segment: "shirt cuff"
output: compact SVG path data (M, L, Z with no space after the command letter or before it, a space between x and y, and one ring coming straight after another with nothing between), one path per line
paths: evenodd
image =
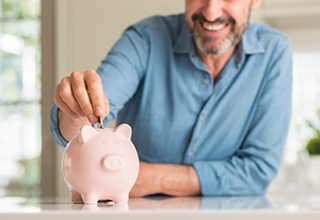
M218 181L218 178L216 174L211 167L211 166L212 165L207 162L197 162L194 164L193 165L197 173L199 179L201 190L201 194L204 196L214 196L219 195L219 187L218 185L220 181Z
M58 145L64 146L65 148L68 143L64 138L61 133L59 129L59 122L58 118L59 108L55 105L53 105L51 109L50 116L50 130L54 139Z

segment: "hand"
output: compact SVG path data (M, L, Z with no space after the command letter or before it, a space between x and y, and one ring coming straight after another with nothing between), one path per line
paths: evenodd
M102 84L100 76L93 70L89 70L84 72L80 72L76 71L71 73L71 75L63 78L60 83L56 88L54 94L54 100L59 109L67 116L74 119L86 117L89 121L92 124L97 122L99 116L106 117L109 113L109 103L107 98L104 93Z

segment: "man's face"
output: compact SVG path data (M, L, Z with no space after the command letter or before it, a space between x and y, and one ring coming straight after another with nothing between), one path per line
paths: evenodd
M218 55L224 53L237 44L240 40L248 25L251 10L259 6L260 0L185 0L186 13L185 18L188 26L192 32L195 43L198 51L205 55Z

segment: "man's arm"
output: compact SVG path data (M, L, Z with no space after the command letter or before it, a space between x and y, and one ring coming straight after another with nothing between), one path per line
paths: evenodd
M145 69L145 62L148 51L147 44L142 34L137 33L136 29L132 28L126 31L109 53L106 59L103 60L97 71L91 70L83 72L75 71L69 76L64 77L55 89L54 98L55 104L51 110L51 123L50 128L54 138L58 144L65 146L69 140L77 134L82 126L86 124L95 124L98 120L98 116L108 117L108 121L114 119L118 112L131 97L135 92L139 84ZM110 95L112 103L110 107L106 94Z
M174 196L193 196L200 195L200 185L199 180L197 174L195 170L192 166L172 164L154 164L142 162L140 164L140 169L138 178L133 188L130 193L130 197L140 197L152 194L159 193Z

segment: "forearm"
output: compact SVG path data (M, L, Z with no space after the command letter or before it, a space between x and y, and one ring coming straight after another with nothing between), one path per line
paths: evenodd
M150 163L140 162L140 166L139 175L137 180L133 188L130 193L130 196L135 197L140 197L152 194L160 193L173 196L195 196L200 194L200 185L197 174L192 166L169 164L154 164Z
M163 193L168 195L177 196L193 196L200 195L201 191L200 190L200 185L199 180L197 174L195 170L192 166L183 165L161 164L155 164L155 170L159 170L159 189L160 193Z
M63 111L59 110L58 116L59 118L59 129L61 134L66 141L69 141L80 131L81 127L90 123L87 118L83 117L84 118L72 118L67 116Z

